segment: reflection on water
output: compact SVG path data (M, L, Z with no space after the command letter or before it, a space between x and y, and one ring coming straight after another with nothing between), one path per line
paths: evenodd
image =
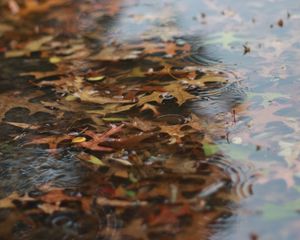
M254 1L248 2L193 0L181 2L170 0L149 2L136 0L116 1L60 1L51 2L52 10L40 9L31 13L21 12L15 16L1 9L5 20L0 22L0 93L3 100L0 104L3 120L1 124L0 173L0 196L6 200L0 201L1 235L4 239L212 239L296 239L300 237L297 229L299 205L299 134L298 87L299 70L294 67L299 58L298 30L299 6L292 1ZM59 150L54 153L43 145L33 146L27 143L38 137L60 136L89 128L93 121L99 123L98 132L104 132L107 124L90 112L104 110L97 105L62 100L67 90L72 93L76 84L73 76L89 76L90 69L106 76L105 80L91 89L108 94L130 97L137 88L157 88L177 80L198 98L179 106L174 104L174 96L164 95L164 105L159 109L160 115L150 114L153 107L142 113L133 109L116 117L137 117L172 126L185 122L191 112L199 123L205 125L203 134L191 134L189 139L181 138L180 133L172 134L172 141L179 141L178 146L160 136L149 135L142 144L127 144L125 150L107 154L97 154L107 165L96 169L81 161L85 156L67 142L58 142ZM32 46L23 53L10 51L11 58L4 58L6 49L24 49L24 44L31 36L49 32L57 36L41 48ZM28 109L34 104L42 102L47 108L48 113L40 113L40 108L31 113ZM203 152L201 138L213 142ZM195 84L196 79L208 79L203 85ZM8 108L10 96L18 103ZM23 128L10 124L16 122L28 124ZM22 105L28 95L33 97L27 105ZM8 210L9 201L18 207ZM119 144L111 142L112 147L120 148ZM21 30L17 32L8 29L12 27ZM64 82L59 83L61 75L65 77ZM41 125L38 132L33 129L37 125Z

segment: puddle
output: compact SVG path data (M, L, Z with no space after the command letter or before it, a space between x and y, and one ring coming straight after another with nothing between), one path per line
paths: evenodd
M94 0L88 1L59 0L55 1L10 1L0 4L0 89L0 213L0 239L222 239L298 239L299 209L299 125L298 96L300 72L296 66L299 61L299 5L293 1L256 1L237 3L231 0L222 1L192 0L181 2L170 0L148 2L135 0L117 1Z

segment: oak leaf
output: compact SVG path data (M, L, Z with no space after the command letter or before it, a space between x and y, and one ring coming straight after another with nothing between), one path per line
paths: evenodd
M109 130L103 133L96 133L90 130L85 131L84 134L92 138L92 139L86 142L78 143L79 146L89 149L93 151L110 151L114 150L110 147L101 146L100 144L101 144L108 141L110 136L121 131L124 125L123 123L122 125L113 127Z
M8 93L4 93L0 94L0 121L4 118L7 111L13 108L15 108L19 107L28 109L30 112L30 114L33 114L37 112L46 112L51 113L53 112L48 109L47 109L42 105L38 103L31 103L30 100L40 95L40 93L39 92L32 94L29 96L23 96L17 93L13 92L6 92Z
M63 141L67 140L71 140L73 137L74 136L66 135L58 135L60 136L55 136L41 137L34 139L31 142L25 143L25 145L46 144L49 146L49 150L53 152L55 152L59 146L57 145Z
M161 93L162 95L162 93L154 91L155 92L153 92L149 95L144 95L140 97L139 98L137 105L137 106L141 106L147 103L152 102L162 103Z
M164 87L164 89L177 99L178 106L179 105L181 105L187 101L193 99L197 98L197 97L189 93L185 90L184 90L182 85L178 83L173 83Z

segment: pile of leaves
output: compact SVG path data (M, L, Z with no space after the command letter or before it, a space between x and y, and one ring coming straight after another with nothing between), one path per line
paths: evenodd
M91 175L87 187L63 188L53 187L51 180L47 186L35 186L31 193L26 189L22 193L12 192L0 201L0 208L5 217L1 222L1 236L35 239L45 235L72 238L81 236L85 239L99 238L118 239L170 239L176 235L179 239L194 239L212 234L209 225L222 216L230 214L226 209L214 210L208 199L217 195L225 201L229 201L225 186L230 183L230 179L221 168L209 163L209 157L217 155L218 149L214 144L214 138L226 138L226 132L220 123L196 115L190 108L190 103L201 100L201 94L226 86L231 79L224 73L203 65L188 63L183 59L192 54L192 48L189 42L184 40L142 39L138 41L119 43L108 41L104 27L94 23L107 17L114 18L120 9L119 1L102 1L92 6L89 2L53 1L8 1L11 13L6 13L6 20L0 27L2 37L0 41L1 61L25 64L15 74L24 82L14 89L3 92L0 96L0 111L1 125L8 129L8 135L4 142L22 146L23 150L30 149L42 150L60 161L67 151L71 151L75 157ZM38 25L32 33L32 21L42 15ZM55 18L60 30L50 24ZM80 9L81 15L77 17L75 9ZM77 25L73 23L75 18L81 19ZM16 31L22 23L22 31ZM81 24L86 24L83 32ZM219 133L213 137L212 132ZM6 66L7 72L12 70Z

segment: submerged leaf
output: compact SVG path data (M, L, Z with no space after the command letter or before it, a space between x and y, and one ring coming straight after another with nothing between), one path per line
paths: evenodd
M209 157L217 153L219 150L218 146L214 144L204 143L203 145L203 149L206 157Z
M94 81L92 82L97 81L101 81L105 79L105 76L97 76L93 77L90 77L86 79L89 81Z
M86 138L84 137L77 137L73 139L72 138L72 143L79 143L87 141L86 140Z

